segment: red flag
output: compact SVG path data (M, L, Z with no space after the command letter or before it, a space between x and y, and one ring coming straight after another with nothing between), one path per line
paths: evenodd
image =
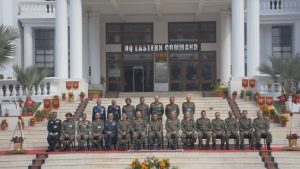
M285 94L282 95L277 97L278 98L280 103L282 104L286 102L288 100L288 96Z
M296 94L293 94L292 97L292 101L295 105L296 104L300 103L300 96Z
M273 97L266 97L266 104L269 106L273 105Z
M265 97L259 96L257 100L257 103L259 106L263 106L265 103Z

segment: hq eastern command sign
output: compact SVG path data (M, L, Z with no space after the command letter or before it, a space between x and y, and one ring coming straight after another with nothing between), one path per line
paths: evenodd
M123 45L122 50L123 48L123 52L158 52L177 51L199 51L200 49L200 44L194 43L176 43L172 44L127 44Z

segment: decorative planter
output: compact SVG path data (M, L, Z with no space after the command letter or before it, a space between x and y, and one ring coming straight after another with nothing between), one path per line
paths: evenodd
M28 112L22 112L22 116L28 116L27 113Z
M287 127L287 123L285 122L281 122L282 127Z
M297 147L297 139L289 139L289 147L293 147L293 148Z
M52 100L52 107L56 109L58 109L60 106L59 99L57 98L53 99Z
M45 118L41 117L36 117L36 122L43 122Z
M74 102L74 97L70 98L69 97L69 102Z
M100 98L100 94L98 93L88 93L88 98L92 99L96 99Z
M216 92L216 97L224 97L226 95L222 92Z
M7 125L1 125L1 130L3 131L7 129Z
M34 113L32 112L27 112L27 116L33 116Z
M17 151L21 151L22 149L22 143L14 143L14 150Z

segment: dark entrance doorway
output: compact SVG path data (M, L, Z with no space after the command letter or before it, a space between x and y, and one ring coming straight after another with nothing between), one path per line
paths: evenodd
M127 92L138 92L153 91L153 71L152 64L141 64L137 65L129 64L125 64L124 67L124 91Z

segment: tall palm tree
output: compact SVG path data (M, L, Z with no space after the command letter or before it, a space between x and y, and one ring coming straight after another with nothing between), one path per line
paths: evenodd
M12 56L14 54L15 48L15 44L12 43L14 40L18 38L18 34L16 29L14 27L8 26L0 25L0 70L6 69L5 68L5 66L13 60L8 56Z
M258 69L261 73L267 74L271 76L273 80L276 80L282 82L282 87L285 93L289 95L293 93L297 89L297 85L300 80L300 57L299 55L295 56L289 55L291 56L279 57L273 56L269 58L271 65L265 64L265 63L260 65Z
M40 84L43 79L48 76L50 72L46 69L41 70L39 69L34 65L28 67L24 69L17 65L16 64L13 68L14 71L18 82L26 89L26 94L27 96L31 96L33 92L33 90L35 86Z

